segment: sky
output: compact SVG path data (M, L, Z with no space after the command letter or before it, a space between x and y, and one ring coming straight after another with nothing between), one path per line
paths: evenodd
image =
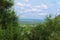
M14 0L14 7L16 15L21 19L44 19L46 16L51 15L53 19L56 15L59 15L60 13L60 0Z

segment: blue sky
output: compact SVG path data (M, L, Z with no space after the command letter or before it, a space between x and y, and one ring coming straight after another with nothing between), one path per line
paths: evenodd
M59 15L60 13L60 0L14 0L14 8L17 15L20 19L42 19L49 15L50 13L52 15L52 19L55 15Z

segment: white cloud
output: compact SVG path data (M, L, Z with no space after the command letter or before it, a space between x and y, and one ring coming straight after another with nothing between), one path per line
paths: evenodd
M25 2L29 2L29 0L22 0Z
M60 5L60 2L58 2L56 3Z
M32 12L39 10L36 8L32 8L31 11L34 11Z
M32 5L30 4L25 4L26 7L32 7Z
M19 2L16 4L21 7L24 7L26 5Z
M48 5L42 4L44 5L40 5L32 6L34 5L23 3L25 4L18 2L17 5L21 7L28 7L33 8L35 9L33 10L37 10L35 8L39 9L48 9Z
M49 13L38 13L38 16L45 16L49 15Z
M23 11L24 13L33 12L38 12L43 11L41 9L33 8L29 9L27 9Z
M48 9L48 5L41 5L41 8L46 9Z
M42 8L41 7L40 5L38 5L34 7L38 8Z
M22 3L18 2L17 5L20 7L32 7L32 5L30 4Z
M40 9L38 10L37 11L37 12L41 12L43 10Z
M30 12L31 10L30 9L26 9L25 11L24 9L24 13Z
M38 12L38 13L42 11L42 9L48 9L48 5L40 5L32 6L34 5L23 3L25 4L18 2L17 5L20 6L20 10L21 8L24 13L31 12Z
M38 5L34 6L35 8L42 9L48 9L48 5L42 4L43 5Z

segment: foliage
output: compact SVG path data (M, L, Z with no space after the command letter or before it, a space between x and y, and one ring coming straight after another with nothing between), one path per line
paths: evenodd
M55 18L51 18L50 14L48 17L46 17L45 21L37 25L38 24L33 25L29 25L19 26L20 24L18 22L18 18L15 13L13 9L12 10L13 2L12 0L0 0L0 40L60 40L60 15L56 16Z
M18 23L18 19L13 9L11 9L13 4L13 1L11 0L0 0L0 40L20 40L21 38L21 34L22 30Z
M49 17L46 18L45 22L41 23L35 27L31 30L29 35L27 37L29 40L60 40L60 22L59 18L60 20L59 16L56 16L56 17L52 19L50 15ZM28 37L29 36L29 39Z

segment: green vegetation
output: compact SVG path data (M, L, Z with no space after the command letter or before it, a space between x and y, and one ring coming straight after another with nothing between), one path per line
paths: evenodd
M32 25L28 25L20 26L20 24L18 22L18 18L15 13L13 9L12 10L13 1L11 0L0 0L0 40L60 40L60 15L56 16L55 18L51 18L51 16L47 17L46 17L45 21L38 24Z

